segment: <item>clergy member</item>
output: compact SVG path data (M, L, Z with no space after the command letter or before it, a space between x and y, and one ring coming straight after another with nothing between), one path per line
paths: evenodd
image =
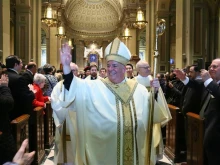
M131 58L131 53L122 41L117 38L105 48L105 56L107 63L107 72L108 78L104 79L97 79L96 81L86 80L82 80L78 78L71 73L70 64L72 58L70 53L71 49L67 44L63 45L60 53L61 57L61 62L63 66L64 76L64 82L57 84L52 93L51 100L56 126L62 128L65 120L70 129L71 145L73 149L72 156L75 160L72 162L64 162L80 165L137 165L135 164L146 165L145 161L146 153L146 145L149 112L150 103L148 90L142 85L137 83L136 81L125 78L125 74L126 70L125 66ZM167 120L156 101L155 106L154 123L161 123ZM159 87L159 84L158 80L153 80L154 87ZM71 112L76 113L75 118L70 117ZM152 159L151 165L155 165L155 160Z
M161 126L165 126L166 123L172 118L165 99L164 94L161 87L158 90L158 92L156 98L163 112L167 119L168 120L165 120L161 123L155 123L153 126L153 144L154 148L153 152L155 153L155 160L157 159L161 159L163 155L163 141L161 131ZM134 79L139 83L145 86L148 90L150 93L151 86L150 84L153 79L153 78L151 75L151 69L149 65L146 61L140 60L136 65L136 67L138 74Z

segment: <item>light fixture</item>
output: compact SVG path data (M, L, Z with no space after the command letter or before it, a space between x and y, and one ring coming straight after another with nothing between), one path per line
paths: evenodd
M130 31L128 27L126 27L124 31L122 37L121 35L122 39L126 40L125 41L125 45L128 46L128 42L129 38L133 37L130 35Z
M127 40L128 39L132 37L130 34L130 31L128 27L126 27L122 36L121 35L122 38Z
M68 40L68 44L73 50L74 48L72 43L72 39L70 39Z
M92 50L96 49L97 46L95 46L97 45L93 43L95 42L93 42L90 47L91 47Z
M44 17L42 18L41 19L42 22L46 23L49 27L57 23L57 19L55 19L53 12L53 10L50 3L48 3L48 5L44 13Z
M64 26L63 28L62 23L60 23L60 25L57 29L58 32L55 36L59 38L60 39L66 38Z
M134 27L140 29L144 28L144 26L145 28L148 22L146 20L145 22L145 17L143 12L139 6L137 10L136 20L133 24Z

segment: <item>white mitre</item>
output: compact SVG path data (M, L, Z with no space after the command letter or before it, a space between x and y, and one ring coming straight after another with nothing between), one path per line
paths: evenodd
M131 54L129 50L125 44L118 39L120 38L116 38L106 47L105 51L105 55L106 61L112 61L110 60L116 61L124 65L126 65L130 59L131 58Z

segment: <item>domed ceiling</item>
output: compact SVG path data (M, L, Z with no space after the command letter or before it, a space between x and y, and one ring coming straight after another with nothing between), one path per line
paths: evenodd
M66 2L62 17L65 23L66 33L67 36L76 39L91 40L99 38L111 39L115 37L116 36L121 23L123 19L123 5L125 5L125 0L68 0Z

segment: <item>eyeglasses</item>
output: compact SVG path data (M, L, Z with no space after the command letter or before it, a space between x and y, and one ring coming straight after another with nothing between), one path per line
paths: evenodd
M208 67L209 71L212 67L212 69L216 69L220 66L216 65L211 65Z
M140 67L138 68L150 69L152 67L148 66L144 66L146 67Z

